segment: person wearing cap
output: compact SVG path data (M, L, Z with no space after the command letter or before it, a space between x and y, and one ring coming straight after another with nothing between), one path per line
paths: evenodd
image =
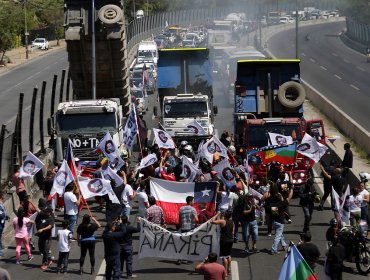
M318 261L321 254L318 247L314 244L311 241L311 232L307 231L300 234L300 240L297 246L298 251L300 252L302 256L310 267L314 271L317 261Z

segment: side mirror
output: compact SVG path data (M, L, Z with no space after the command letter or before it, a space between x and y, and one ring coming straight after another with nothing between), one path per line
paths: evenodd
M158 110L157 106L154 106L153 109L153 115L156 117L158 117Z
M53 118L48 118L47 121L47 125L48 135L51 136L52 136L54 132L53 123Z
M213 110L215 116L216 115L218 114L218 107L217 106L213 106Z

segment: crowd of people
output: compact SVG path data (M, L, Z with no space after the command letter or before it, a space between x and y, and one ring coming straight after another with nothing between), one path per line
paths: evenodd
M213 168L219 162L225 158L219 154L214 153L212 162L197 156L190 144L183 140L175 151L163 150L156 144L149 148L144 148L141 154L142 159L151 153L157 155L157 162L140 170L136 170L127 156L123 157L126 165L116 172L125 182L118 187L112 179L111 184L120 204L112 203L107 196L95 198L100 210L105 210L105 229L102 235L106 265L106 279L119 279L126 263L126 276L133 279L133 254L132 235L140 231L138 219L143 218L157 225L184 233L193 230L197 225L210 221L221 227L220 250L221 265L217 263L218 257L216 253L211 253L205 261L195 267L197 271L205 275L205 279L224 279L231 274L231 261L233 244L239 242L240 236L245 245L245 254L259 253L258 242L260 228L266 226L268 237L273 235L269 252L272 256L287 250L288 246L284 236L285 224L293 222L289 209L295 190L298 195L304 216L304 221L293 221L302 225L301 243L297 247L313 270L320 254L317 246L311 243L310 227L315 203L319 202L318 210L324 210L324 205L333 187L340 197L345 191L344 183L349 170L352 166L352 155L349 144L345 144L346 154L342 163L331 162L328 166L320 163L324 184L324 194L320 202L320 197L316 190L313 178L309 176L305 184L297 189L293 184L291 172L280 165L271 164L262 183L258 187L252 188L253 174L253 166L248 164L248 156L244 149L236 150L228 133L224 132L220 140L228 150L228 158L235 183L231 185L223 180ZM53 236L57 239L59 257L57 263L57 273L64 273L68 272L68 260L72 242L80 247L80 274L84 274L84 262L88 250L90 258L90 273L94 275L96 233L101 225L90 213L82 216L82 222L77 226L83 199L77 184L73 182L66 186L64 195L58 198L55 207L49 197L53 181L58 168L58 163L56 168L48 171L41 184L44 194L36 207L25 190L23 179L19 178L19 170L14 175L13 180L20 202L17 217L13 219L16 245L16 264L22 264L20 253L22 243L25 248L28 261L32 260L35 247L32 239L38 236L38 248L42 256L41 265L42 270L48 269L53 263L50 244ZM186 205L179 210L179 225L172 227L166 225L164 210L156 204L156 200L150 193L150 178L158 178L169 181L186 181L181 159L184 155L196 164L201 171L194 179L199 182L217 181L216 212L211 213L204 204L194 206L194 197L190 196L186 197ZM353 187L350 196L351 221L358 224L369 219L368 211L369 195L365 188L365 181L358 186ZM102 156L96 164L96 170L90 176L102 179L101 169L108 163ZM136 198L138 203L137 227L130 225L133 202ZM0 194L0 237L7 216L2 206L3 194ZM65 214L57 231L55 226L55 208ZM331 203L336 219L340 220L335 208L335 202L332 197ZM338 275L338 264L344 264L339 261L331 266ZM179 265L188 261L178 260ZM0 242L0 254L2 254L2 246ZM333 275L331 279L341 279ZM82 173L84 167L78 167Z

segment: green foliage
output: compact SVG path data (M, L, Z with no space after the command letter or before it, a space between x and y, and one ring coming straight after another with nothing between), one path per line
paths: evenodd
M366 24L370 24L370 1L368 0L341 0L340 6L340 10L343 11L344 15L355 19L361 22Z

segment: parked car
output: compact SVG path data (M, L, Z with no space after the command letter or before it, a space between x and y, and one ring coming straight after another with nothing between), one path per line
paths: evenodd
M32 42L32 47L37 48L43 50L48 50L49 48L49 42L44 38L37 38L33 41Z
M145 114L146 110L147 112L149 108L149 101L146 89L144 88L146 87L131 87L131 93L132 103L135 104L136 108L138 114Z
M157 45L158 50L159 49L166 48L167 44L165 39L155 38L154 40Z

